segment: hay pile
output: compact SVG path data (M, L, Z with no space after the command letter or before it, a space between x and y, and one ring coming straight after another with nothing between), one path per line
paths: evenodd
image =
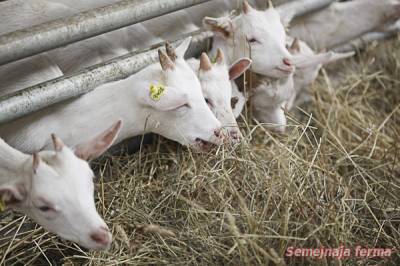
M97 206L115 236L110 252L88 252L69 242L65 242L37 226L29 228L28 219L11 212L1 214L1 259L6 265L19 264L113 265L118 264L242 265L291 264L330 264L330 259L314 260L307 258L284 259L286 247L337 247L341 245L352 248L356 246L400 248L400 52L397 39L374 46L355 58L324 72L311 90L315 101L289 114L290 128L285 136L271 134L254 121L243 122L242 127L247 136L247 141L235 149L221 148L208 154L195 154L180 146L160 138L156 143L134 155L124 155L103 159L98 165ZM345 263L370 265L400 262L400 253L396 253L389 259L374 259L348 258ZM26 231L16 235L14 231Z

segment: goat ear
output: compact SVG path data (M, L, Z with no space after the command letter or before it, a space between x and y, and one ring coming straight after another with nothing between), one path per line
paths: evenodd
M232 20L228 17L215 18L209 17L204 17L203 22L204 26L209 30L210 30L216 34L225 38L229 38L233 36L234 29Z
M165 46L167 54L173 62L175 62L177 58L177 55L175 50L169 42L166 42Z
M184 39L175 50L176 51L176 55L180 58L184 58L186 51L188 50L191 43L192 37L187 37L189 38Z
M356 54L355 53L354 51L352 52L342 53L338 53L334 52L332 53L330 59L322 63L323 64L329 64L337 61L340 60L352 57Z
M74 148L74 152L76 156L84 160L91 160L96 158L103 154L115 141L121 129L122 125L122 120L118 120L116 123L97 136L87 142L78 145Z
M232 65L229 70L229 76L230 80L233 80L239 77L240 76L251 66L252 60L247 58L241 58L233 64Z
M27 192L23 184L11 184L13 185L8 185L0 186L0 197L2 201L6 206L4 207L17 207L26 199L27 193Z
M293 59L295 66L300 69L305 68L328 64L336 61L339 60L351 57L355 54L354 52L346 53L325 52L327 53L321 53L313 55L302 55L294 56Z

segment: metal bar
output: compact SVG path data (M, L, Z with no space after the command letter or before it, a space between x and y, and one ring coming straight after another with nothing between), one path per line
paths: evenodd
M1 65L27 57L49 50L85 39L150 19L182 9L206 2L212 0L125 0L115 4L80 13L73 16L56 20L6 34L0 36L0 65Z
M113 5L81 13L75 16L58 20L32 27L31 29L16 32L0 36L0 64L37 53L99 34L174 11L186 7L206 2L211 0L181 0L167 1L163 0L141 1L126 0ZM99 85L126 77L137 72L157 60L157 53L152 49L141 52L135 52L86 69L72 76L63 77L30 87L13 94L0 97L0 124L13 120L30 113L83 94L95 89ZM212 33L197 33L191 47L204 44L204 40L211 38ZM298 3L305 4L308 11L310 10L310 2L314 3L311 9L315 8L315 0L302 0ZM196 52L203 49L198 47L191 52ZM297 13L299 9L292 5L291 8L295 8ZM9 50L23 51L13 53ZM110 21L114 21L112 25L108 25Z
M6 95L0 98L0 123L4 123L18 118L22 116L68 99L81 95L90 91L102 84L120 79L125 78L139 71L150 64L158 60L157 48L163 44L158 44L147 50L139 52L133 52L98 65L91 67L71 76L66 77L62 77L22 90L10 95ZM191 57L194 56L207 45L207 40L212 37L212 33L200 31L183 36L186 37L193 35L192 43L187 55ZM179 42L179 40L172 43L175 44Z

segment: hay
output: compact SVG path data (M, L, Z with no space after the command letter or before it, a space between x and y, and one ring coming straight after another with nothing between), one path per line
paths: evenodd
M330 259L315 260L307 258L287 259L284 255L287 247L354 247L358 245L369 247L390 247L399 250L400 202L400 92L400 52L397 40L370 47L359 56L324 72L311 90L315 101L289 114L290 128L285 136L274 135L253 121L242 122L242 129L248 139L237 148L222 147L207 154L197 154L161 138L138 154L109 157L98 163L97 207L114 234L113 246L109 252L88 252L69 242L63 241L37 226L27 226L28 219L9 212L2 214L1 245L2 258L5 265L19 264L114 265L118 264L129 265L165 264L170 265L204 265L331 264ZM377 265L400 262L400 255L396 253L389 259L376 258L367 260L352 257L343 262L347 264ZM25 231L19 235L15 231Z

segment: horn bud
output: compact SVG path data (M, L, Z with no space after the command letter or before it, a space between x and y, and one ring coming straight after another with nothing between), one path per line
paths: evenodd
M41 159L38 153L33 153L33 165L32 165L34 173L36 174L38 168L41 161Z
M242 9L244 14L248 14L252 9L252 8L248 2L247 0L244 0L243 3Z
M274 8L273 4L271 0L269 0L267 3L267 9L273 9Z
M161 66L164 71L169 70L173 70L174 68L174 64L170 58L166 53L159 49L158 51L159 61Z
M216 58L216 63L221 64L223 64L225 61L223 51L219 48L218 47Z
M167 54L174 63L177 58L176 52L175 50L169 42L166 42L165 46Z
M212 64L209 58L206 53L202 53L200 59L200 70L207 71L211 70L212 66Z

